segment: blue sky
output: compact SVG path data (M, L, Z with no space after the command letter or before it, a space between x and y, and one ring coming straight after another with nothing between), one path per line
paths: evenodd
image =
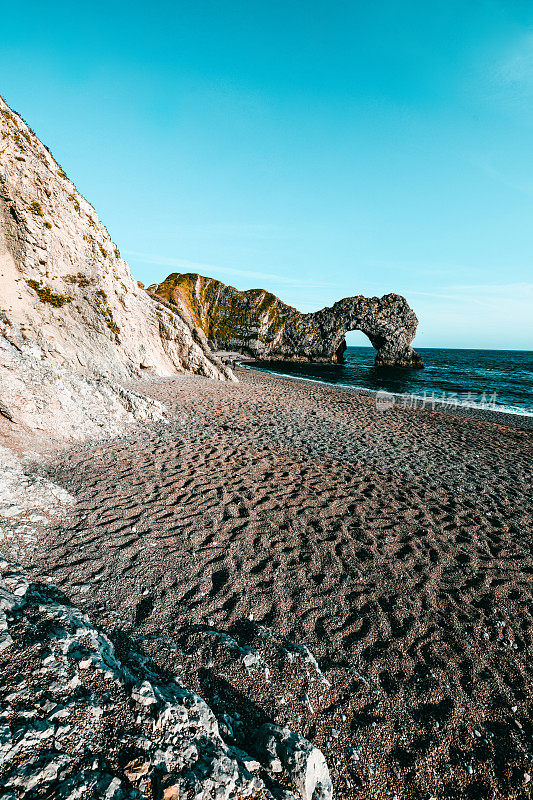
M350 294L404 293L419 317L418 346L532 348L533 339L533 3L496 1L308 2L246 1L38 3L30 2L3 4L0 52L0 92L45 142L107 226L137 278L149 285L173 271L198 271L242 288L265 287L302 310L314 310Z

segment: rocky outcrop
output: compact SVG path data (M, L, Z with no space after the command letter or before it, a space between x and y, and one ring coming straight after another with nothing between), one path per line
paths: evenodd
M332 306L313 313L302 313L287 305L270 293L260 289L241 292L216 280L193 274L178 274L174 273L160 284L149 287L152 297L159 297L171 303L194 325L201 327L213 349L241 352L260 360L282 360L340 362L346 347L345 334L352 330L359 330L366 334L377 351L376 366L424 367L423 361L411 346L418 323L416 316L403 297L396 294L370 298L359 296L342 299Z
M287 728L265 723L258 731L256 739L256 750L269 765L271 771L281 773L285 770L291 778L298 790L303 800L332 800L333 794L333 789L328 767L322 752L299 734Z
M21 568L0 557L0 662L3 678L0 690L0 781L5 798L68 798L97 797L117 800L151 798L209 800L230 800L235 797L274 800L258 774L261 763L223 742L215 716L200 697L154 669L146 658L130 649L125 663L117 658L112 641L53 587L31 583Z
M178 311L153 300L137 282L92 207L78 192L54 158L25 123L0 97L0 313L0 380L3 388L8 380L18 382L20 391L2 390L2 419L42 427L41 413L48 400L38 400L36 385L48 380L50 391L60 398L63 374L68 385L63 397L64 426L56 414L55 431L59 437L76 435L75 420L68 421L69 408L75 414L75 403L69 407L68 394L77 395L78 376L115 382L150 373L163 376L187 371L219 379L234 377L211 353L202 330L194 330ZM154 404L137 399L127 400L127 393L108 386L104 393L108 399L114 394L119 417L150 416ZM101 430L113 419L113 412L107 400L100 408ZM98 416L98 386L94 387L93 413ZM87 388L87 382L79 381L81 395Z
M306 800L314 786L328 787L324 758L306 739L284 730L280 750L284 775L270 774L270 758L252 755L237 745L237 713L231 731L229 713L218 713L178 677L182 671L159 666L125 634L118 635L119 653L107 635L41 574L33 582L28 572L44 527L68 515L76 499L44 478L27 473L15 455L0 444L0 779L2 798L81 798L177 800L297 799L287 786ZM123 381L148 374L166 376L187 371L218 379L233 379L232 373L211 353L203 329L173 305L148 295L134 279L92 208L78 193L54 159L26 125L0 98L0 440L21 445L12 432L41 433L54 442L118 433L133 420L164 420L164 406L122 386ZM252 670L261 657L248 647L243 666Z
M137 422L163 420L165 416L164 406L160 403L122 386L118 383L105 377L78 373L49 359L41 359L41 349L30 339L15 338L13 328L2 322L0 313L0 352L1 400L0 411L4 428L10 427L33 435L38 434L53 442L59 439L82 440L120 434L133 420Z
M182 800L247 800L332 800L331 780L323 754L300 734L273 724L254 725L254 707L241 716L231 704L221 706L221 697L211 697L209 704L189 686L188 661L204 674L215 658L219 671L244 670L260 687L271 687L273 695L280 698L280 688L291 698L310 686L329 685L308 648L288 642L257 625L255 645L242 647L227 634L202 625L180 630L184 650L162 636L170 651L163 670L140 645L122 633L118 635L119 655L112 640L45 577L36 583L17 560L28 562L44 526L58 523L70 510L76 499L46 479L26 473L14 455L0 446L0 675L0 795L7 800L49 798L69 800L91 797L113 800ZM271 682L280 664L288 686ZM245 719L251 721L251 729L242 730ZM194 650L194 657L188 655L187 641Z

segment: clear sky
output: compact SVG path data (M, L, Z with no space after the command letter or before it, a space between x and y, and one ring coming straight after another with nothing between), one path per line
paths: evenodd
M0 92L45 142L107 226L137 278L149 285L174 271L197 271L244 288L265 287L302 310L314 310L350 294L404 293L420 319L418 346L533 348L533 3L529 0L324 1L320 0L193 0L170 2L36 2L3 3L0 42Z

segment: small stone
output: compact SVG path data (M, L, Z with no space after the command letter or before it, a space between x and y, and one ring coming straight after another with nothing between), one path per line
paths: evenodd
M23 580L24 581L20 581L14 589L13 592L17 597L21 597L25 595L29 587L29 583L27 581Z
M258 663L259 661L257 654L252 653L248 653L243 657L242 661L245 667L249 668L250 667Z
M139 758L131 761L124 767L124 773L129 780L133 782L138 780L148 773L151 765L149 761L144 761Z
M302 701L307 707L310 712L310 713L315 714L314 709L310 701L310 699L307 693L304 693L302 697Z
M114 798L119 796L119 794L122 782L119 778L116 777L112 779L107 788L104 796L105 800L111 800Z
M67 717L71 714L71 710L58 706L56 711L53 712L49 717L50 720L59 720L63 719Z
M133 698L143 705L148 706L156 704L157 700L152 684L148 681L144 681L138 689L137 688L133 689L132 694Z

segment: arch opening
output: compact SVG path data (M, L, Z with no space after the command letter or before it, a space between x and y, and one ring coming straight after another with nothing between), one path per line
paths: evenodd
M340 342L336 349L334 360L340 363L344 362L344 357L347 347L356 347L369 348L377 351L378 345L369 336L369 335L358 328L354 328L347 331L343 334Z
M369 338L368 335L358 328L353 328L355 329L348 330L345 335L346 345L349 347L373 347L372 343Z

